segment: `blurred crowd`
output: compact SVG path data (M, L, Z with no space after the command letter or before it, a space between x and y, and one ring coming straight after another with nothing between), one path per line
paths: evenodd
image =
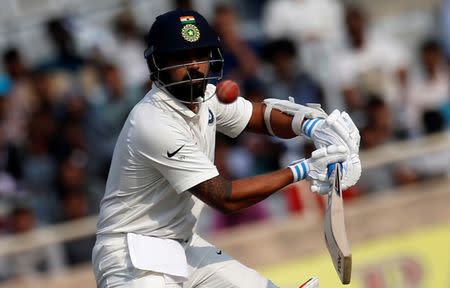
M224 77L239 82L243 96L252 101L261 101L266 98L286 99L291 95L299 104L320 103L328 113L335 109L348 111L361 133L361 150L371 149L393 141L411 139L448 129L450 122L450 77L448 64L450 57L450 1L443 1L433 30L412 48L398 39L371 33L373 25L366 12L360 7L331 0L267 0L263 1L218 2L209 20L220 36L225 60ZM71 29L70 18L62 16L50 19L45 24L45 30L54 52L52 57L31 65L18 47L11 46L1 51L0 103L0 232L5 235L27 232L37 227L77 219L97 213L116 139L129 112L151 87L143 54L147 27L139 27L130 9L125 9L113 18L108 37L86 41ZM218 135L216 151L216 164L223 175L230 179L251 176L283 167L293 160L308 156L314 148L309 142L297 139L282 141L266 136L244 133L235 140ZM410 163L400 163L364 171L360 183L345 193L350 198L449 173L449 153ZM96 238L90 237L0 261L0 280L41 271L53 271L90 260L90 250ZM303 212L302 192L308 189L305 185L299 184L240 214L229 216L212 213L208 230L215 230L245 222ZM244 20L253 21L258 29L251 37L241 32ZM173 6L202 10L186 0L173 1ZM321 208L324 202L318 197L314 200Z

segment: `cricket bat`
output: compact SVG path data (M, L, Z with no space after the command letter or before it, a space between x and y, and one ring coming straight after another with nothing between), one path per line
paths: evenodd
M340 185L341 174L340 165L333 165L334 167L331 177L333 185L331 190L328 195L328 201L325 215L324 226L324 231L325 241L335 269L343 285L344 284L349 284L351 279L352 258L345 227L342 193Z
M297 288L318 288L319 286L319 279L317 277L313 277L311 278L300 286Z

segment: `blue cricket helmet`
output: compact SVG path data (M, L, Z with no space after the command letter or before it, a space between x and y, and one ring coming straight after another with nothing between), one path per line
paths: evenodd
M220 40L217 34L202 15L195 11L182 9L177 9L158 16L152 25L147 36L147 48L144 53L150 73L150 78L158 87L169 90L174 89L172 86L200 80L207 82L221 80L223 72L223 58L220 51ZM208 50L209 56L208 62L210 69L210 74L200 78L192 77L188 80L172 82L167 78L167 70L183 67L188 67L192 63L184 63L179 65L169 66L163 66L159 60L164 56L170 55L196 49L204 49ZM195 102L192 96L189 101L183 102Z
M145 59L154 53L172 53L187 50L205 48L220 48L220 42L217 34L212 28L204 17L197 12L192 10L177 9L158 16L151 27L147 37L147 42L148 46L145 52Z

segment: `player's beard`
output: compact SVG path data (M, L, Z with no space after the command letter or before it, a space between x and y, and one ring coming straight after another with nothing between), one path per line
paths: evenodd
M191 102L196 101L196 99L200 97L204 97L205 92L207 83L207 80L204 79L206 75L196 70L188 70L188 72L182 80L187 82L179 84L174 85L167 88L170 93L175 97L180 100L186 102ZM196 81L191 83L190 79L194 79ZM201 79L197 81L196 79Z

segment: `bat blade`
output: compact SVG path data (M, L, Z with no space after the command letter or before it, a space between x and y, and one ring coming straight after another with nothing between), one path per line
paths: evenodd
M340 279L343 284L349 284L351 279L352 259L351 253L347 237L345 226L343 205L342 192L340 185L340 165L336 165L332 175L333 183L332 188L328 196L328 200L324 223L324 229L325 241L335 269Z
M319 279L317 277L313 277L298 287L299 288L318 288L319 286Z

